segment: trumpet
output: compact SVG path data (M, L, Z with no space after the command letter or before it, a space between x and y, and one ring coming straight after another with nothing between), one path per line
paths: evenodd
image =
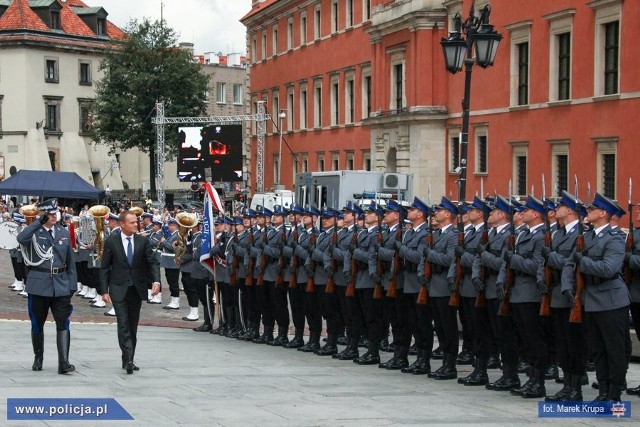
M102 257L102 253L104 242L104 217L110 213L110 209L106 206L102 205L95 205L89 209L88 213L94 218L95 222L95 234L96 232L94 243L95 254L96 254L98 261L100 261Z
M23 215L25 219L27 225L31 224L35 219L38 213L38 209L36 205L31 204L23 206L19 209L19 213Z
M186 237L189 230L197 224L197 217L193 214L185 212L179 212L175 218L179 225L180 226L178 238L176 242L174 247L175 253L175 263L179 266L181 262L181 257L186 251Z

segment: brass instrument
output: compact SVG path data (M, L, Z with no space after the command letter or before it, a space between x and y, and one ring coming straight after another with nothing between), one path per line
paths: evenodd
M95 222L95 228L96 234L94 244L95 253L99 262L101 260L104 242L104 217L110 213L110 209L106 206L102 205L95 205L90 208L88 212L94 218Z
M134 206L130 208L129 211L135 214L138 220L138 232L142 231L141 230L140 218L144 211L141 207Z
M23 206L19 209L19 213L23 215L25 218L26 224L29 225L34 221L38 213L38 209L36 205L30 204L32 205L27 205Z
M186 251L186 237L189 230L197 225L198 220L195 214L185 212L181 212L177 214L175 218L178 223L180 227L177 241L174 243L175 263L179 266L181 262L181 257Z

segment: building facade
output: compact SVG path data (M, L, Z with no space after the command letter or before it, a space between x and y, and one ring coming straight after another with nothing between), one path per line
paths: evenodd
M257 101L263 101L274 118L283 109L282 132L287 145L283 146L281 176L279 176L279 133L275 122L268 125L265 146L265 187L280 181L290 188L294 172L340 169L372 169L416 174L416 193L424 196L430 186L434 198L444 195L456 197L460 155L461 103L464 93L464 72L453 75L446 72L440 42L452 27L455 14L467 18L472 0L253 0L252 9L241 21L246 25L250 67L250 104L253 112ZM514 194L542 193L542 173L546 179L546 194L568 188L573 191L574 176L578 176L583 199L589 182L592 195L597 190L617 199L626 200L628 179L634 176L634 116L639 107L640 85L637 48L631 40L632 22L638 22L640 9L630 0L544 0L533 2L514 2L506 0L475 0L475 14L488 5L492 8L491 23L503 36L493 68L474 67L471 88L471 110L468 158L467 195L479 192L483 180L485 191L506 193L511 179ZM251 145L251 158L255 160L255 131ZM640 190L634 190L634 198L640 197Z

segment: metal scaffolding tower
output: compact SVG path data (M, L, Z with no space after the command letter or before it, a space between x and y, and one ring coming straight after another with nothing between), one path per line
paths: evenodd
M257 114L251 115L222 116L210 117L164 117L164 103L160 102L156 103L156 117L152 119L152 123L156 125L157 143L156 158L157 166L157 194L158 200L163 206L165 202L165 182L164 177L165 143L164 124L221 124L240 123L244 121L257 121L257 150L256 173L256 191L264 191L264 142L266 131L266 121L270 119L270 114L265 114L264 101L258 101Z

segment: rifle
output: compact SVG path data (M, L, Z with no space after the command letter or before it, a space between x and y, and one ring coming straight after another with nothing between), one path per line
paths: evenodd
M575 273L575 300L574 305L571 309L569 319L569 323L582 323L582 299L585 283L584 273L580 271L579 266L576 264ZM575 247L576 252L580 252L583 253L585 248L584 231L582 223L581 206L578 196L577 177L575 177L575 185L576 203L579 219L577 226L578 228L578 237L576 238Z
M396 250L394 256L393 265L394 263L394 269L391 275L389 288L387 292L386 296L390 298L396 298L397 294L397 277L400 271L401 257L400 259L399 250ZM396 232L395 241L398 242L402 242L402 222L398 224L398 228Z
M311 252L310 267L312 272L313 273L309 275L307 282L306 291L307 293L311 293L315 292L315 286L313 274L315 271L316 265L316 261L312 259L312 254ZM316 234L312 233L310 237L310 247L314 247L316 243Z
M229 284L232 285L236 285L237 283L237 272L239 265L239 258L238 258L236 249L234 249L234 254L232 259L233 261L233 265L232 270L230 275ZM238 243L238 234L237 230L234 225L234 241L237 246Z
M511 291L514 281L514 273L510 266L510 262L506 264L506 276L504 285L505 287L505 293L504 298L501 302L498 311L498 315L505 316L510 316L510 301ZM509 201L511 221L511 226L510 235L507 241L507 251L514 251L516 238L514 221L515 209L511 196L512 184L510 179L509 184Z
M454 280L455 286L455 290L451 293L448 305L454 307L459 307L461 298L460 291L460 286L464 275L462 263L462 256L456 256L455 275ZM464 241L465 237L464 226L462 218L462 203L460 200L459 210L460 210L458 218L457 229L458 227L458 247L464 248Z
M260 264L262 268L260 273L258 276L256 283L257 286L261 286L264 285L264 277L265 271L267 264L266 256L264 253L264 247L263 250L260 261ZM263 243L265 247L268 243L268 231L265 223L265 227L263 231Z
M632 180L633 179L629 178L629 195L628 200L629 222L629 229L626 242L625 251L629 253L633 254L634 246L634 238L633 234L634 230L633 221L633 206L631 198L632 196ZM632 281L632 272L628 262L624 266L623 272L623 276L626 283L630 286Z
M275 283L276 286L284 286L284 279L285 259L282 248L279 259L279 271ZM283 249L286 245L286 228L283 222L282 229L282 239L281 237L282 245Z
M547 288L547 292L543 294L540 308L539 315L543 317L549 317L551 308L550 306L552 297L553 277L553 269L545 259L544 281ZM544 244L547 248L551 248L552 244L552 236L550 227L550 223L547 210L545 216L545 226L546 228L544 240ZM545 182L544 175L542 175L543 195L543 202L545 199Z
M351 263L350 280L345 291L345 295L348 297L355 297L357 272L357 263L353 256L353 252L351 252ZM350 246L357 246L358 238L358 226L354 224L352 240Z
M480 242L481 245L488 245L489 241L488 215L486 212L486 201L483 195L482 201L483 213L483 229ZM486 299L486 290L483 289L482 291L479 291L475 301L475 307L480 308L485 308L487 300ZM481 264L480 277L483 283L486 283L486 280L489 274L486 266L482 265ZM483 181L480 182L483 184Z
M293 272L291 274L289 282L289 288L294 290L297 286L297 270L299 266L299 259L294 253L292 261ZM295 227L293 233L293 240L298 244L299 235L297 223L297 216L294 212L294 217Z
M325 292L328 293L335 293L335 281L332 274L336 274L337 266L337 260L335 260L332 253L330 253L331 261L331 266L332 276L328 277ZM337 245L338 237L337 224L337 220L334 216L334 227L332 235L332 246L335 248Z
M382 261L379 256L377 256L376 267L376 271L380 280L380 282L375 283L375 286L373 294L373 299L381 299L383 295L383 289L381 281L382 281L383 270ZM378 214L378 222L377 243L379 246L383 246L382 225L382 216Z
M417 299L416 303L420 305L426 305L428 301L429 295L428 290L426 284L422 284ZM432 248L433 244L433 232L431 220L431 215L429 214L427 218L428 224L428 233L426 237L426 243L429 248ZM432 277L432 271L431 264L425 256L424 269L423 271L426 282L430 281Z
M249 261L247 275L245 279L245 286L253 286L253 272L255 264L254 258L252 258L249 252ZM248 240L249 246L249 250L254 244L254 236L253 231L250 227L249 232Z

